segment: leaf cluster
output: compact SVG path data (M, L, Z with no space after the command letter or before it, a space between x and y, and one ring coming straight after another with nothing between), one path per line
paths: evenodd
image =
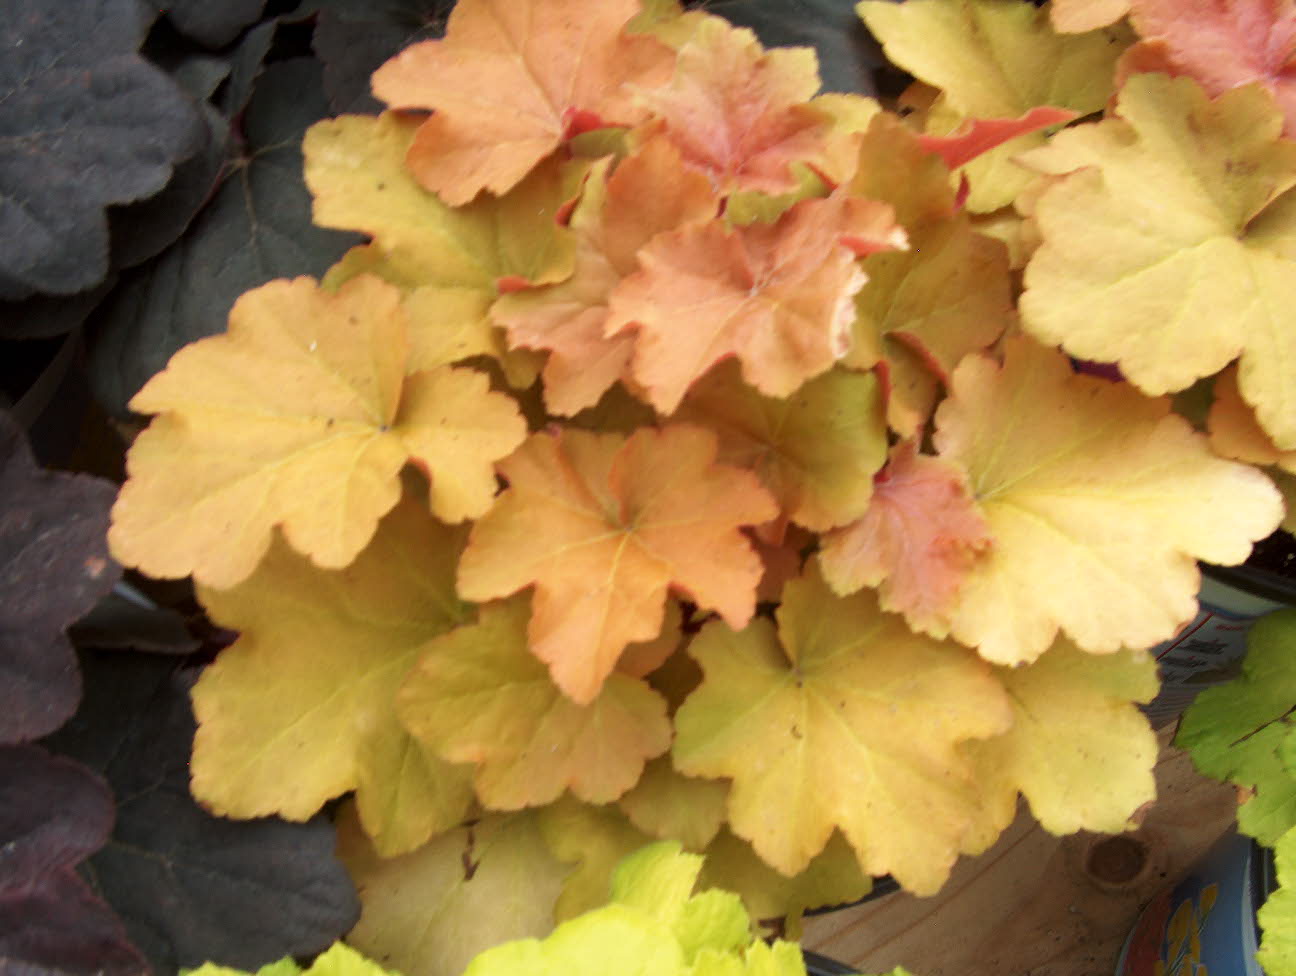
M1193 615L1201 561L1235 565L1289 513L1295 449L1290 205L1296 170L1281 87L1261 68L1217 79L1151 0L1075 31L1077 11L1010 0L863 2L855 15L912 83L899 97L870 98L868 46L842 44L843 5L724 2L685 10L669 0L316 3L227 4L223 20L176 2L160 22L111 33L131 72L177 89L210 138L150 150L148 180L86 196L81 226L105 226L107 258L72 284L24 270L20 336L88 321L89 368L106 407L153 417L133 441L108 537L114 559L155 580L193 579L205 618L231 639L193 682L192 794L217 818L311 820L342 796L340 853L365 896L353 944L412 974L449 973L504 937L528 938L601 902L615 861L655 837L706 853L705 880L738 892L762 921L858 897L884 872L922 894L939 888L957 857L989 847L1024 800L1050 831L1120 830L1151 796L1155 737L1136 707L1157 692L1150 648ZM1206 389L1213 404L1195 426L1170 397ZM536 895L524 905L508 893L522 876Z

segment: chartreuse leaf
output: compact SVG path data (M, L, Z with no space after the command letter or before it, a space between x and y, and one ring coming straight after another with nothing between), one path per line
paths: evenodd
M995 670L1008 694L1014 716L1011 728L998 737L969 744L968 749L977 762L989 823L973 835L969 848L975 854L989 846L1015 816L1018 791L1025 796L1037 821L1048 831L1060 836L1082 830L1114 834L1126 828L1135 810L1156 798L1153 770L1158 751L1155 733L1135 704L1152 700L1159 688L1155 661L1143 651L1125 651L1101 656L1085 653L1063 638L1031 665Z
M400 498L399 472L410 460L430 474L432 510L452 522L479 515L490 505L496 489L493 462L509 453L525 437L525 423L510 397L490 391L488 377L471 369L447 367L407 377L408 320L396 288L368 275L351 282L334 295L321 291L310 278L273 282L242 296L231 313L229 332L187 346L131 400L132 410L160 415L134 443L128 459L130 478L115 504L109 540L118 559L161 578L191 574L203 585L229 587L247 579L269 546L278 525L293 548L326 569L347 566L370 539L379 520Z
M859 520L823 536L820 560L825 579L840 596L867 586L877 588L881 609L902 614L915 630L944 636L943 621L978 555L991 544L988 526L971 495L965 469L948 461L918 452L913 441L898 443L884 471L878 476L872 503Z
M381 851L389 855L407 850L460 821L471 798L470 771L453 767L422 750L399 725L393 704L398 687L429 639L469 620L469 609L453 595L453 574L463 535L432 520L418 500L410 496L383 520L373 540L348 569L322 571L278 541L253 577L226 592L201 587L199 595L213 620L242 634L203 674L192 692L198 723L190 775L194 794L217 814L247 818L276 813L291 819L306 819L330 798L356 788L361 820Z
M387 969L341 942L336 942L327 950L315 958L311 965L304 969L290 958L266 965L251 973L210 963L205 964L195 969L182 971L183 976L396 976L395 972Z
M1296 337L1287 322L1296 294L1296 255L1285 241L1295 233L1296 212L1283 192L1296 185L1296 145L1281 139L1282 116L1267 93L1254 86L1229 91L1212 102L1191 79L1137 74L1122 87L1116 117L1061 133L1046 147L1025 157L1030 166L1053 175L1069 174L1041 195L1034 213L1044 241L1027 267L1021 309L1025 329L1047 344L1060 344L1075 357L1118 363L1124 376L1147 394L1181 390L1240 356L1239 383L1243 399L1255 408L1259 422L1280 449L1296 449L1296 384L1290 364L1296 360Z
M871 593L835 598L816 570L786 585L777 628L761 617L738 633L718 622L708 624L688 648L706 672L704 681L677 712L673 761L684 774L732 777L728 819L735 833L751 841L759 855L785 875L801 872L840 826L868 874L891 874L914 892L933 893L944 882L977 806L971 766L957 749L959 743L1003 733L1012 719L1007 697L987 666L961 647L913 633L900 618L881 613Z
M643 428L628 438L573 429L535 434L499 467L510 485L492 509L475 524L459 568L458 592L468 600L486 601L535 585L529 635L531 651L548 665L557 686L579 705L592 703L628 643L653 639L661 630L668 588L676 588L703 608L714 610L737 627L744 625L753 613L761 563L739 528L772 520L778 509L752 473L717 463L715 435L692 425L678 424L659 429Z
M459 976L476 954L505 940L541 936L553 929L555 902L568 869L551 855L540 833L534 813L489 815L440 835L421 848L391 859L379 859L363 832L351 807L344 808L339 824L339 853L356 883L362 901L362 916L347 940L359 950L408 976ZM599 902L606 901L606 887Z
M575 267L568 281L502 295L491 309L491 317L506 328L511 346L549 351L543 373L545 402L549 411L566 416L593 405L618 380L626 376L634 345L631 335L605 337L609 296L622 279L638 270L636 254L655 234L715 216L720 202L705 175L685 167L678 150L665 137L651 139L609 173L609 161L601 161L592 169L569 225L576 238Z
M812 377L827 371L849 349L853 298L866 281L855 260L859 255L907 246L904 232L894 221L890 207L877 201L860 199L840 189L829 197L804 200L792 206L774 224L756 223L731 229L722 218L657 235L638 254L640 270L620 283L611 295L608 335L637 328L632 374L659 413L672 414L691 385L717 362L734 356L741 362L743 379L768 397L787 397Z
M1271 976L1288 976L1296 971L1296 826L1281 836L1275 846L1275 860L1280 888L1269 896L1256 915L1263 934L1257 960L1265 973Z
M1191 752L1196 767L1205 774L1256 791L1241 807L1238 816L1239 829L1271 847L1296 824L1296 781L1282 756L1296 728L1292 715L1296 699L1296 610L1281 610L1256 621L1248 636L1248 650L1241 675L1227 684L1203 691L1185 713L1175 743Z
M461 0L450 15L445 38L410 46L373 75L373 93L393 109L432 109L435 113L421 124L408 155L409 168L421 184L455 207L470 202L482 189L499 196L509 191L567 138L584 130L636 123L647 115L636 96L668 79L675 53L651 35L626 33L623 28L640 10L639 0L605 0L592 8L582 0L512 0Z
M1068 35L1056 34L1049 25L1047 9L1017 0L920 0L899 4L867 0L857 8L873 35L881 42L890 61L943 92L930 123L944 132L955 131L968 118L1017 118L1033 108L1046 105L1069 109L1084 115L1101 109L1111 93L1115 63L1124 47L1125 34L1114 30ZM991 211L1009 204L1033 177L1011 161L1015 155L1044 143L1046 135L1036 131L1013 139L964 167L972 188L967 205L976 212Z
M664 699L642 681L613 671L591 703L582 706L565 697L550 677L547 667L528 650L527 637L530 603L524 596L482 607L479 622L459 628L428 643L395 700L398 713L405 727L433 753L450 762L476 763L475 785L478 797L487 808L508 810L552 802L568 787L578 797L593 803L613 802L636 783L647 760L668 750L672 731Z
M1254 468L1214 457L1205 439L1171 411L1167 400L1144 398L1128 386L1073 373L1065 357L1019 337L1006 342L1003 365L983 356L969 357L953 374L951 393L937 412L935 442L940 456L967 469L972 494L989 525L992 545L967 572L950 613L950 634L998 664L1017 664L1038 658L1062 630L1085 651L1111 653L1124 646L1145 647L1168 637L1196 612L1197 559L1227 566L1244 560L1254 541L1271 533L1282 517L1282 502L1268 479Z
M709 427L720 436L720 461L756 471L779 503L784 515L798 524L818 532L855 520L868 508L874 475L885 461L886 433L882 392L876 376L835 369L811 380L786 399L767 398L743 382L735 365L724 363L703 378L690 392L677 416Z

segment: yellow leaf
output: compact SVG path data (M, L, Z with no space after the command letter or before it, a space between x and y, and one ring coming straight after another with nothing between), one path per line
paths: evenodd
M470 826L448 831L416 851L386 861L375 854L349 807L344 809L338 828L338 852L361 893L362 912L359 922L347 935L348 943L406 976L459 976L478 953L507 940L544 936L553 928L555 903L568 869L550 854L532 813L485 816Z
M130 477L115 506L110 541L118 559L158 577L193 575L202 584L227 588L247 578L268 548L274 528L280 525L289 544L324 568L340 568L350 563L400 496L399 471L411 460L430 475L432 510L450 522L482 514L495 496L493 462L509 453L525 437L525 424L510 398L490 391L486 377L469 369L447 367L406 378L408 327L397 290L375 278L362 276L330 295L308 278L273 282L242 296L231 311L229 332L184 347L131 401L132 410L160 415L134 443L127 463Z
M568 787L578 797L595 804L616 800L637 782L647 760L666 751L672 734L665 700L641 681L615 672L607 678L598 697L585 706L572 702L552 683L547 667L528 650L526 634L531 605L524 597L481 607L479 622L459 628L428 643L397 697L397 711L404 725L434 753L451 762L476 764L476 794L487 808L505 810L551 803Z
M1033 661L1052 644L1060 628L1087 652L1113 652L1123 647L1147 647L1168 637L1197 611L1198 559L1226 566L1244 561L1254 541L1268 535L1281 519L1281 502L1267 478L1254 468L1214 457L1205 439L1170 410L1168 400L1144 398L1127 385L1073 373L1065 357L1021 337L1007 341L1003 366L984 356L969 357L954 373L951 394L938 411L935 443L940 455L967 469L973 495L988 523L993 545L966 574L950 614L950 634L998 664Z
M1296 449L1296 336L1289 322L1296 301L1296 264L1287 242L1295 232L1296 211L1282 192L1296 185L1296 143L1280 139L1282 116L1269 95L1256 85L1230 91L1211 102L1192 79L1137 74L1124 85L1116 118L1060 133L1049 145L1025 158L1031 166L1054 175L1069 174L1040 197L1035 214L1044 241L1027 266L1021 308L1025 329L1047 344L1058 343L1078 358L1118 363L1128 380L1152 395L1178 390L1220 370L1240 354L1240 389L1267 433L1283 450Z
M720 436L720 461L756 472L780 504L785 515L798 524L819 532L851 521L864 513L872 493L872 478L885 461L886 441L881 390L875 376L834 369L809 381L784 400L764 397L742 381L736 362L722 363L695 385L676 416L709 427Z
M688 850L701 851L711 842L724 823L728 784L721 780L703 779L683 776L675 770L668 755L650 761L636 786L619 800L619 805L634 825L646 834L663 839L679 839Z
M654 838L634 827L616 806L597 806L581 803L568 795L536 812L536 817L546 844L558 860L572 867L554 910L555 919L561 922L603 904L608 900L613 870L625 856L651 842Z
M1019 790L1026 798L1038 822L1055 835L1065 835L1081 830L1115 834L1127 828L1133 812L1156 797L1153 769L1159 749L1155 734L1135 703L1147 703L1159 689L1156 662L1144 651L1127 651L1101 656L1085 653L1062 639L1034 663L1023 667L995 669L1013 705L1013 726L1003 735L969 744L968 749L977 764L992 823L979 837L971 837L966 851L980 854L1014 818Z
M1082 115L1101 110L1111 93L1116 60L1126 45L1128 32L1116 28L1084 34L1056 34L1050 26L1048 10L1017 0L910 0L904 4L867 0L856 8L893 62L944 93L932 123L935 131L954 132L969 118L1016 118L1034 107L1047 105L1070 109ZM1046 141L1042 132L1016 138L971 162L963 171L968 173L972 192L968 207L977 212L992 211L1008 204L1033 177L1010 162L1013 156Z
M191 767L193 793L216 814L244 818L278 814L293 820L305 820L329 799L356 788L361 818L381 849L389 854L408 849L460 821L471 798L470 773L423 753L397 722L394 707L396 689L428 640L469 619L469 609L454 597L453 576L464 533L436 524L417 501L408 498L384 520L369 547L345 571L321 571L278 541L252 578L232 590L200 589L199 594L213 620L242 633L202 674L192 694L198 724Z
M965 649L911 632L901 618L881 613L870 592L837 599L816 573L786 585L777 628L761 617L738 634L718 622L707 625L690 646L706 677L676 714L675 765L687 775L733 778L728 817L733 832L750 841L761 858L786 875L801 872L840 827L868 874L891 874L916 893L934 893L946 879L977 806L969 762L958 752L959 743L1002 733L1010 722L1009 702L988 667Z

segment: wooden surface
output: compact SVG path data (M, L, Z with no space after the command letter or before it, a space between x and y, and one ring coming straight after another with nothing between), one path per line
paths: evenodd
M977 859L963 859L941 894L924 900L897 893L857 907L806 920L804 946L869 973L886 972L901 964L917 976L1111 976L1122 943L1144 905L1167 884L1175 883L1233 822L1237 802L1233 788L1197 776L1186 754L1165 746L1157 766L1158 797L1139 830L1114 839L1087 834L1061 839L1048 835L1024 812L992 849Z

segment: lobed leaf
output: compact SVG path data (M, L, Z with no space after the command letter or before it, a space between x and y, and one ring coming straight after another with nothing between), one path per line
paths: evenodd
M940 456L967 470L971 491L988 524L993 546L968 572L949 617L950 634L998 664L1017 664L1037 659L1062 630L1085 651L1108 654L1122 647L1146 647L1167 638L1196 612L1197 559L1228 566L1246 559L1253 541L1269 535L1282 517L1282 502L1266 477L1254 468L1214 457L1206 441L1170 410L1168 401L1143 398L1128 386L1073 373L1065 357L1020 338L1008 341L1002 367L987 357L970 357L954 372L951 394L938 411L935 443Z
M961 648L913 633L899 618L883 614L869 593L837 599L815 572L786 586L777 630L762 617L738 633L717 622L707 625L688 648L706 672L704 681L677 712L673 762L686 775L731 777L729 820L734 833L751 841L758 854L783 874L799 873L824 847L836 826L842 830L868 874L891 874L916 893L933 893L944 882L977 806L971 767L958 751L958 744L1003 733L1011 719L1008 700L986 666Z
M414 178L453 207L470 202L482 189L499 196L512 189L568 136L587 129L639 122L644 114L633 106L630 91L665 81L673 53L651 35L628 35L623 28L640 9L636 0L605 0L592 9L580 0L551 0L541 9L535 0L461 0L450 15L444 39L411 45L373 75L373 93L392 109L432 109L435 113L421 125L407 156Z
M1239 380L1243 398L1255 408L1261 425L1281 449L1296 448L1296 403L1288 364L1296 354L1286 316L1292 304L1292 254L1283 241L1293 233L1291 201L1282 194L1296 183L1296 146L1280 139L1281 117L1269 96L1256 86L1233 90L1212 101L1191 79L1142 74L1130 79L1122 89L1115 118L1059 134L1049 145L1025 158L1031 166L1055 175L1068 174L1040 197L1034 213L1044 240L1027 267L1021 309L1025 329L1047 344L1059 343L1075 357L1118 364L1124 376L1143 391L1154 395L1182 389L1240 356Z
M410 461L430 474L432 512L452 522L483 513L495 493L493 461L509 453L525 435L525 424L510 398L489 391L486 375L449 366L407 377L408 319L395 288L366 276L329 295L307 278L272 283L245 295L234 307L228 334L200 341L184 350L131 401L133 410L161 415L133 444L128 460L129 479L114 508L110 542L120 559L159 577L193 576L204 585L228 587L247 579L269 547L274 527L281 526L289 543L324 568L346 567L371 538L378 521L399 500L399 471Z
M671 730L664 700L643 682L616 672L607 677L597 697L584 706L572 702L552 683L547 667L529 651L526 637L531 605L522 597L482 607L478 621L430 641L396 696L396 709L405 727L431 751L451 763L476 763L475 786L478 798L489 809L507 810L550 803L569 788L576 797L594 803L612 802L636 784L647 760L669 749Z
M753 474L717 463L715 435L691 425L677 424L658 429L642 428L628 438L573 429L533 435L499 468L510 485L492 509L475 524L459 567L458 592L466 599L481 601L504 597L534 585L533 610L528 633L532 653L548 665L555 684L578 705L592 703L628 643L653 639L660 631L668 591L672 589L741 627L752 615L762 567L739 528L773 519L778 509Z
M1203 691L1185 713L1175 743L1191 752L1195 766L1203 773L1256 791L1239 810L1239 829L1271 847L1296 824L1296 782L1283 759L1285 745L1296 731L1292 718L1292 704L1296 699L1296 677L1290 664L1296 641L1296 610L1283 610L1266 616L1251 626L1241 675L1229 683Z
M453 574L463 535L432 520L415 499L409 497L384 519L370 544L346 570L322 571L278 541L254 575L227 592L204 588L198 593L213 620L242 634L203 674L192 692L199 725L191 766L193 793L216 813L247 818L275 813L297 821L311 816L325 801L355 788L361 819L382 852L391 855L420 845L431 835L460 822L472 797L468 771L453 767L422 750L401 727L393 710L396 691L428 641L469 619L469 610L453 596Z

